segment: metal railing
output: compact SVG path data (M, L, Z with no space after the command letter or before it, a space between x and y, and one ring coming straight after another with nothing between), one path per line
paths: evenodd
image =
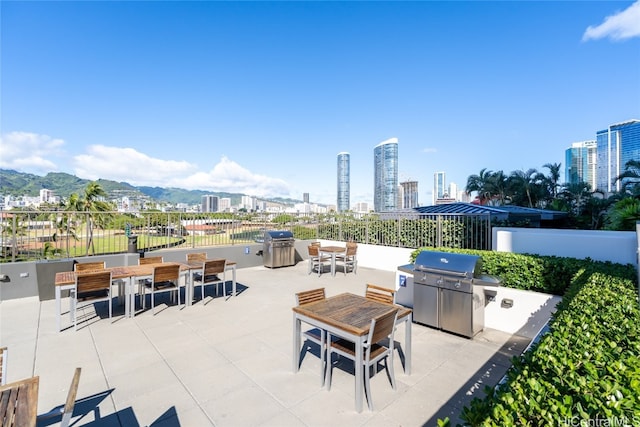
M296 239L323 239L408 248L431 247L446 247L470 249L491 249L491 219L489 215L472 215L448 214L428 215L405 213L390 219L375 214L335 213L330 214L228 213L141 212L135 214L116 212L24 211L0 211L0 262L16 262L118 253L132 251L147 251L171 247L189 248L224 245L244 245L261 241L265 230L291 230Z

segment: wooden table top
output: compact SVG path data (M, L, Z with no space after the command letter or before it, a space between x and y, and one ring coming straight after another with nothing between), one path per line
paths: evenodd
M121 279L138 276L149 276L153 274L153 266L159 264L145 264L141 265L123 266L109 267L105 269L111 271L113 279ZM72 271L65 272L58 272L55 276L55 286L61 286L73 284L75 283L75 276L76 272ZM189 262L164 262L163 265L172 265L179 264L182 270L190 270L200 268L202 268L202 261L193 261ZM227 261L227 266L233 266L237 263L233 261Z
M355 335L361 336L367 334L370 328L371 320L376 317L384 314L393 309L399 309L398 318L403 317L411 313L411 309L396 305L386 304L370 300L362 296L349 293L344 293L323 300L299 306L293 307L293 311L295 312L328 324L346 331Z
M2 421L2 426L31 427L36 426L37 414L37 407L39 384L39 377L36 376L1 386L0 387L0 421Z
M346 247L338 246L322 246L318 249L322 252L344 252L346 251Z

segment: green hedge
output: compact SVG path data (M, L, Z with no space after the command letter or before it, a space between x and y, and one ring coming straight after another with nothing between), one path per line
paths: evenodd
M523 289L567 289L551 321L549 331L526 353L513 359L504 384L496 388L487 387L485 399L476 398L462 411L461 418L467 426L505 426L596 425L600 426L625 425L640 426L640 309L637 295L636 272L633 266L585 260L482 252L485 270L494 274L503 274L507 283ZM526 285L528 273L531 283L539 279L542 285ZM449 424L448 420L439 420L440 426Z
M477 255L482 258L482 269L483 273L499 276L502 280L502 286L525 290L529 290L557 295L563 295L571 284L574 277L581 269L591 266L597 269L613 269L614 274L635 280L635 267L631 265L624 266L608 262L601 262L588 259L582 259L526 254L517 254L504 252L442 248L419 248L411 253L411 262L413 262L419 253L424 250L429 250Z

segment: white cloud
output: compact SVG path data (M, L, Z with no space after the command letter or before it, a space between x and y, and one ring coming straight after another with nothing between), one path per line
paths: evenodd
M435 148L425 148L421 151L424 153L436 153L438 150Z
M63 155L64 140L52 138L50 136L33 133L15 131L3 135L0 139L0 168L17 170L23 172L38 174L46 173L59 170L53 159Z
M607 16L600 25L588 27L583 35L582 41L587 41L592 39L596 40L608 37L613 40L622 40L636 37L640 37L640 0L638 0L626 9L613 15Z
M218 192L242 193L258 196L289 196L289 185L282 180L253 173L231 160L223 156L219 162L208 172L198 171L197 166L186 161L166 160L153 158L134 149L130 148L109 147L101 145L94 145L87 148L87 154L78 155L74 157L74 173L81 178L94 180L100 178L118 181L124 181L137 186L173 187L187 189L194 189Z

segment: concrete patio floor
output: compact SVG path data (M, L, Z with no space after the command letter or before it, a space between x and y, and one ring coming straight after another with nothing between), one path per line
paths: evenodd
M75 333L67 315L62 317L63 332L56 331L55 302L28 298L4 301L0 305L0 345L9 347L8 382L36 375L40 376L38 414L63 404L75 367L83 368L72 425L113 426L393 426L436 426L438 418L450 417L455 425L461 410L474 396L483 397L485 385L494 386L508 369L512 356L520 354L530 342L529 338L489 329L469 340L414 323L412 327L413 346L411 375L406 375L397 352L394 359L397 390L392 389L383 369L370 380L375 410L354 411L354 377L349 369L335 368L330 392L320 386L320 359L313 354L305 355L299 373L292 373L292 310L296 292L324 286L328 296L348 292L364 295L366 282L394 288L395 272L361 268L354 274L307 274L307 262L300 262L296 266L273 269L258 267L237 270L239 295L232 298L212 297L215 288L207 289L209 296L189 307L161 304L153 316L150 310L138 313L134 319L123 319L123 307L115 304L113 320L109 322L106 303L98 303L80 314L86 319ZM405 326L399 326L395 341L403 346ZM65 299L62 313L67 312L69 304ZM167 304L170 298L159 296Z

